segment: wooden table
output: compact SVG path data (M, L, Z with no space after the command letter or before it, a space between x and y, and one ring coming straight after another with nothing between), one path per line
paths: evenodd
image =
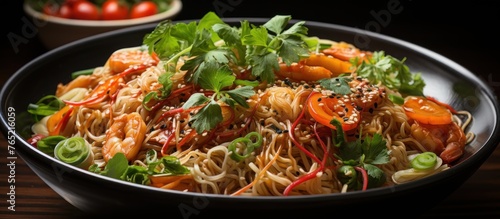
M440 12L450 8L436 8L435 3L429 8L427 3L405 2L401 1L405 9L385 21L392 21L383 27L379 32L421 45L445 56L455 61L475 73L486 81L500 96L500 77L497 69L498 57L497 50L490 47L499 45L496 37L496 43L488 43L488 32L476 26L466 26L465 22L482 22L494 26L495 7L482 3L459 6L456 10L446 12L447 17L441 17ZM12 212L7 209L7 202L9 189L6 182L9 176L7 154L7 143L5 137L0 135L0 192L2 196L0 204L0 218L73 218L84 215L51 189L37 176L30 169L21 159L16 159L15 172L16 211ZM423 216L449 217L466 216L473 216L500 217L500 146L493 153L487 160L461 187ZM312 9L307 6L296 10L284 4L280 12L292 11L296 19L315 20L336 23L357 27L367 27L369 23L377 20L373 14L381 16L389 10L385 4L373 3L356 11L349 11L333 10L328 14L325 9L316 7ZM197 19L209 10L217 10L223 15L227 17L233 16L250 17L256 13L260 16L269 17L277 13L274 9L259 9L251 3L256 1L226 1L222 0L208 1L184 0L184 9L177 19ZM2 70L0 76L0 84L4 83L10 75L23 65L46 51L37 39L31 38L28 43L19 45L19 51L15 54L10 44L1 50ZM22 25L21 20L22 14L19 3L15 3L20 16L4 30L20 34ZM355 6L343 3L347 5L338 5L340 9ZM306 13L307 10L318 10L317 14ZM348 17L356 17L356 19L345 19ZM454 16L452 20L449 16Z

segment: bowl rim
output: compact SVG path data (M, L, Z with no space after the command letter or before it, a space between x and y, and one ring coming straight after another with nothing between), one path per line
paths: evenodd
M164 19L167 18L172 17L177 14L182 10L183 5L181 0L172 0L171 4L171 8L163 12L153 15L145 17L131 19L115 20L88 20L74 19L62 18L41 13L35 10L31 7L27 1L24 1L23 8L26 13L34 18L38 19L45 22L49 22L58 24L70 26L87 27L99 27L128 26L142 24Z

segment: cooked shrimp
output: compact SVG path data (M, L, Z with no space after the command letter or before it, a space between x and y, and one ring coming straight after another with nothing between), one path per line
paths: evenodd
M107 130L106 137L106 141L102 148L102 153L106 162L114 156L115 154L120 152L125 154L126 158L130 161L135 158L138 153L139 152L146 133L146 125L140 114L134 112L130 114L124 114L120 116L115 118L111 127Z
M444 163L450 163L456 160L463 154L465 145L467 140L466 136L463 130L454 121L448 124L442 125L427 125L416 122L411 125L411 134L427 151L431 151L439 155Z
M357 110L366 112L378 107L378 106L382 101L386 94L384 87L380 87L376 85L371 84L368 79L364 78L354 78L349 84L353 91L349 96L350 97L350 101L355 103Z
M363 51L357 48L353 45L345 42L341 42L333 44L330 48L329 48L322 50L323 54L330 55L338 59L345 61L349 61L353 58L358 58L359 63L371 57L372 53L368 51Z
M351 72L352 64L348 61L342 60L330 55L326 55L322 53L312 53L306 58L301 60L297 63L293 63L290 65L283 63L280 64L280 69L277 73L278 76L296 81L316 81L322 79L335 77L341 74Z
M141 73L146 70L150 66L142 65L137 65L133 68L127 69L121 73L111 76L105 80L99 82L97 85L89 94L84 100L76 102L74 101L64 101L66 104L76 106L86 105L87 106L92 105L98 103L102 101L108 97L111 98L119 91L121 82L124 82L124 77L131 74L137 73Z
M149 66L156 65L159 59L154 55L149 54L148 50L143 50L137 47L132 48L122 49L115 52L110 56L106 64L110 68L113 73L120 73L124 71L131 66L136 65L140 65Z
M276 72L278 76L283 78L287 78L294 81L315 81L326 78L332 78L332 72L324 67L322 66L308 66L301 62L297 63L292 63L290 66L284 63L280 64L280 70Z
M335 77L343 73L345 73L350 72L352 64L350 62L339 59L332 56L327 55L320 53L313 53L307 58L302 61L304 65L313 66L321 66L327 69L332 73L332 77Z
M68 84L64 85L61 83L57 85L56 96L59 97L71 90L75 88L92 88L96 86L99 80L98 76L92 75L81 75L76 78L70 82Z

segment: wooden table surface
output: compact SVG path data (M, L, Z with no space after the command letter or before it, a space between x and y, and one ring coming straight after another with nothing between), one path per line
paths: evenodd
M498 21L498 11L487 1L477 1L473 4L459 5L452 10L447 7L429 6L430 3L405 1L400 1L402 11L396 15L386 14L392 6L387 3L373 3L353 12L330 10L309 6L292 7L284 4L280 9L262 9L254 5L259 1L246 1L222 0L206 1L184 0L184 9L176 19L198 19L208 10L216 11L222 17L270 17L277 13L290 14L297 19L322 21L356 27L375 28L373 21L380 22L376 31L418 44L450 58L473 72L486 81L496 93L500 95L500 76L495 65L498 61L498 38L488 38L489 32L475 25L465 25L466 22L478 23L480 22L492 25L494 20ZM7 182L9 175L7 144L5 136L0 135L0 185L1 200L0 218L73 218L78 215L85 215L63 199L43 182L21 159L16 159L15 172L15 212L9 210L7 201L9 190ZM429 211L422 216L431 217L484 216L488 218L500 218L500 146L495 151L478 170L457 190ZM12 73L31 60L47 51L36 38L29 38L27 43L19 43L16 52L10 41L2 46L0 84L3 84ZM19 15L3 29L8 31L3 36L12 33L19 35L23 33L23 14L18 3L12 6ZM355 7L347 2L337 8ZM444 16L440 13L446 10L452 14ZM316 9L316 13L306 11ZM316 1L307 1L312 4Z

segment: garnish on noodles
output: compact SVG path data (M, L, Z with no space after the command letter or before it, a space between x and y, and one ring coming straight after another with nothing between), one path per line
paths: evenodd
M467 111L456 109L424 94L425 83L419 73L412 73L404 61L381 51L365 51L347 42L309 36L305 21L290 24L291 16L278 15L261 25L255 25L243 19L238 27L228 25L211 11L198 21L186 23L174 23L168 20L159 23L153 31L145 35L141 46L118 49L101 66L76 72L68 83L60 83L53 93L30 105L28 111L34 116L33 137L29 141L34 147L63 161L98 174L135 183L172 190L238 196L288 196L346 192L394 185L420 179L449 169L459 160L474 134L465 131L473 118Z

